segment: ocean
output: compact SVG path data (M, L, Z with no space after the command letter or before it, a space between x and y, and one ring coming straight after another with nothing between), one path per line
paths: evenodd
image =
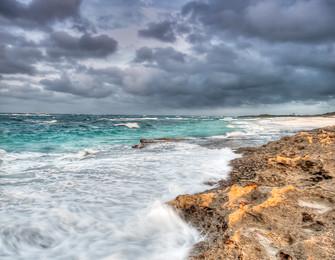
M185 259L193 245L205 238L206 234L202 234L179 218L165 203L180 194L199 192L211 188L206 182L227 178L230 169L229 161L240 156L233 151L239 146L260 145L288 134L322 125L322 119L284 118L254 118L186 116L60 115L52 114L0 114L0 259L156 259ZM132 145L137 144L141 138L162 138L160 137L181 138L179 142L156 143L142 149L133 149Z

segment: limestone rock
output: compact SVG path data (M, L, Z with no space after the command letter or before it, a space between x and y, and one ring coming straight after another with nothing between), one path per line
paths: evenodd
M220 182L220 186L202 193L191 195L182 195L169 202L180 214L187 221L197 228L206 235L206 239L195 246L190 259L316 259L331 260L335 259L335 133L335 126L306 132L302 132L290 137L285 137L278 141L272 142L260 147L250 149L244 148L239 151L245 155L232 161L232 169L230 179Z

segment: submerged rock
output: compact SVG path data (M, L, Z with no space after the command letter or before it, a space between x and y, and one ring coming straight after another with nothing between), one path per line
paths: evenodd
M146 139L142 138L144 139L140 139L140 143L132 146L132 148L139 149L145 148L147 146L151 144L159 143L170 142L176 142L184 140L185 139L173 138L162 138L150 139Z
M219 187L194 195L182 195L169 202L187 222L198 228L207 238L195 246L190 259L319 259L335 259L335 131L335 127L329 127L308 132L302 132L290 137L285 137L279 140L257 148L244 148L240 150L244 157L232 160L232 169L230 179L219 182Z

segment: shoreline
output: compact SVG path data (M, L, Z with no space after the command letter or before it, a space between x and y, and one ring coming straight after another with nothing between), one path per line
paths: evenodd
M189 259L335 259L335 253L335 147L335 126L297 133L292 136L284 137L277 141L273 141L259 147L249 147L237 149L237 153L241 153L242 157L231 161L231 170L229 179L220 181L217 187L200 193L189 195L181 195L167 203L174 208L185 221L200 231L207 239L195 245Z

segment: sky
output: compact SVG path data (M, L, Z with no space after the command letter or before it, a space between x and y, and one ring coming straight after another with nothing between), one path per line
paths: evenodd
M173 114L236 115L270 113L275 114L309 114L335 111L335 0L210 0L204 1L168 0L0 0L0 112L90 113L95 114Z

